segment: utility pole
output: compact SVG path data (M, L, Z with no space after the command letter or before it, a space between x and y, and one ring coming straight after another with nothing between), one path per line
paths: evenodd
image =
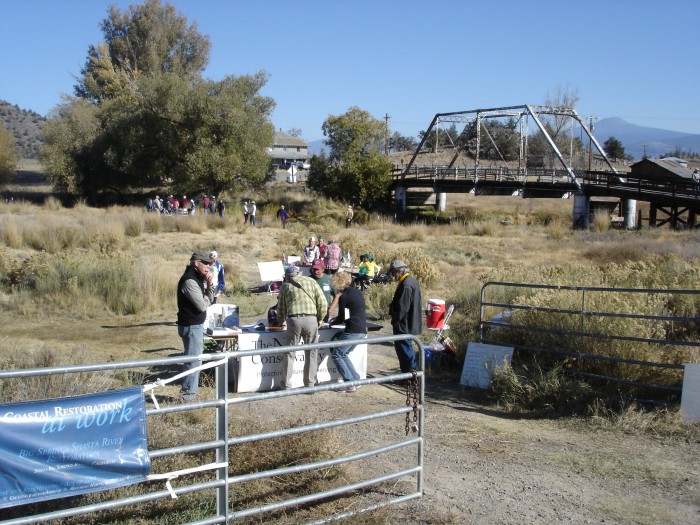
M592 140L593 139L589 138L588 157L588 171L591 171L592 167ZM600 118L596 116L589 116L589 131L591 136L593 135L593 131L594 127L593 123L594 119Z
M389 119L390 117L387 112L385 115L385 156L389 157Z

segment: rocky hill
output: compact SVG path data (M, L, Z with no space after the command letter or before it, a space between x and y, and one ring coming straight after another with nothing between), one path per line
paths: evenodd
M5 128L11 131L15 139L21 157L27 159L37 159L39 154L39 150L43 142L43 127L47 119L34 111L21 109L17 105L13 105L6 101L0 99L0 120Z

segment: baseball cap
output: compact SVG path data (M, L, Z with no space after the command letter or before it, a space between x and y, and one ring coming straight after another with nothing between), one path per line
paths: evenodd
M405 262L401 260L392 260L389 269L389 271L391 271L399 269L406 268L407 266Z
M214 262L212 258L210 256L203 252L194 252L191 257L191 261L197 260L210 264Z
M313 263L311 267L313 269L319 268L323 270L324 270L326 266L323 260L317 259L313 262Z
M288 266L285 270L285 274L290 276L292 275L296 275L299 271L298 267L294 266Z

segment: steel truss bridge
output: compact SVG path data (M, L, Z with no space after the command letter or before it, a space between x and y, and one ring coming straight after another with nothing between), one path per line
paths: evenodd
M574 109L560 107L524 105L471 111L436 114L411 159L405 167L394 169L392 187L396 199L404 209L407 202L424 204L432 194L471 193L478 195L517 195L527 198L559 198L581 195L588 197L607 197L648 202L650 206L649 226L696 227L700 214L700 188L691 181L679 178L659 180L653 177L641 177L618 173L595 138ZM476 157L474 167L456 166L461 151L450 136L456 151L448 165L432 166L418 166L416 160L431 132L439 133L441 123L471 125L476 122ZM542 114L566 118L579 125L589 138L589 157L594 146L598 157L607 164L609 171L574 169L562 154L543 123ZM517 119L520 139L518 167L482 167L479 153L483 130L486 139L499 151L486 127L482 126L482 120L496 117L511 117ZM560 168L527 168L525 160L527 133L527 122L533 120L561 164Z

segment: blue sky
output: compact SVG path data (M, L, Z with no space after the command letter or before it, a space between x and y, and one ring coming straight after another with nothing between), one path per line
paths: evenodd
M540 103L561 84L577 90L580 98L576 108L581 116L620 117L634 124L700 134L700 3L695 0L592 0L577 2L562 0L423 0L294 0L171 0L173 5L211 39L211 56L204 76L214 79L264 70L271 76L262 93L278 103L271 120L278 129L300 128L307 142L322 138L321 124L330 115L339 115L355 105L381 119L388 113L391 130L414 137L427 128L436 113ZM0 99L45 115L61 101L61 93L71 93L90 46L103 40L98 26L112 3L125 10L134 2L115 0L0 0Z

